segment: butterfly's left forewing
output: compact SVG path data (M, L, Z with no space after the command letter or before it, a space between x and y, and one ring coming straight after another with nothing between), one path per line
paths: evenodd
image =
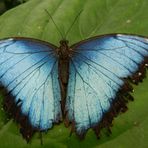
M128 92L133 90L132 88L126 80L126 78L131 78L132 82L136 84L144 78L145 74L145 69L148 62L148 39L140 37L127 35L105 35L107 36L98 37L86 40L86 41L78 43L71 47L73 53L70 62L69 78L67 98L66 106L67 116L68 120L73 123L74 129L79 136L83 137L86 132L89 128L93 128L98 135L100 128L105 127L109 127L112 121L113 117L118 113L122 111L123 112L127 109L126 107L127 99L133 99Z
M34 40L23 38L11 38L13 39L0 40L0 80L1 86L3 86L7 92L7 96L4 100L5 109L21 124L21 131L24 137L29 140L35 130L42 131L46 131L52 127L53 123L58 123L61 119L61 111L60 100L61 102L60 89L58 79L58 60L55 54L55 47L47 43L38 41L39 40Z

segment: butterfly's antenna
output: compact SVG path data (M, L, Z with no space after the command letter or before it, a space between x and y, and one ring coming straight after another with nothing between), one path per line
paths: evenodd
M63 40L64 38L64 37L62 33L56 24L50 13L45 9L45 10L51 19L56 28L58 32L62 38Z
M80 15L83 10L81 10L76 16L73 22L67 31L65 35L65 40L68 34L71 30L74 24Z

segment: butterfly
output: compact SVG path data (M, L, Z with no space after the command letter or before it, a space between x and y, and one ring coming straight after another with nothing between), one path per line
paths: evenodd
M47 42L31 38L15 37L0 40L0 85L7 91L4 100L4 108L8 114L20 124L20 132L28 142L36 131L43 132L53 127L54 124L64 121L66 126L72 125L71 131L76 133L80 138L84 137L88 129L92 128L98 137L102 128L106 128L110 131L113 118L118 115L118 114L127 110L127 105L128 100L134 100L130 93L133 89L129 82L136 84L142 81L146 74L146 68L148 65L148 38L140 36L124 34L108 34L90 38L70 46L68 44L68 40L61 40L59 47Z

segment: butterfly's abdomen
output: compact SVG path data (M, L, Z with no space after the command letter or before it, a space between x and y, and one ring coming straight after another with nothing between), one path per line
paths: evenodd
M68 82L69 76L69 48L66 42L61 42L61 45L58 50L60 51L58 51L59 59L58 67L59 75L59 79L61 91L61 96L62 98L61 97L62 103L61 101L62 112L64 116L64 108L66 99L67 89Z

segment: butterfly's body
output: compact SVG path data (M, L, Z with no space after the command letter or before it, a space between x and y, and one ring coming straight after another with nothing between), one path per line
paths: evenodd
M70 49L68 45L68 41L64 40L61 40L60 43L60 47L56 49L57 53L56 51L58 57L59 57L58 65L58 69L59 79L61 90L61 103L62 113L64 117L65 112L64 114L65 106L66 98L67 90L69 75L69 62L70 56L71 52L70 54Z
M53 124L61 122L63 119L67 124L72 124L72 131L75 131L79 137L84 137L88 129L91 128L95 131L96 135L99 136L101 127L109 129L112 124L113 117L116 117L119 113L127 110L126 103L127 105L128 100L132 100L130 93L132 89L127 79L131 81L131 83L137 84L142 81L146 74L146 68L148 65L148 39L145 37L123 34L109 34L107 35L99 36L82 41L69 47L67 41L65 40L60 41L60 48L50 43L34 39L22 38L12 38L0 40L0 83L7 91L4 101L4 108L21 126L21 132L24 138L29 141L35 131L46 131L51 128Z

